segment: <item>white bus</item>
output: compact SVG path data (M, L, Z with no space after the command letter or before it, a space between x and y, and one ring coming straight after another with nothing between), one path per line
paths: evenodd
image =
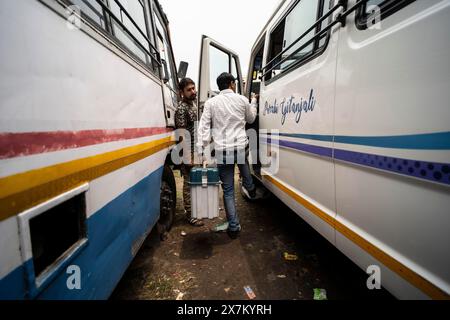
M260 134L259 146L280 169L272 174L263 166L254 164L254 174L266 187L340 250L396 297L408 299L448 299L450 291L450 77L450 0L350 0L346 1L320 0L282 0L279 7L263 29L252 50L246 93L260 93L258 130L278 130L279 134ZM237 55L206 36L203 41L199 97L202 104L215 91L213 80L217 73L217 65L227 65L228 71L239 70ZM279 152L269 152L272 144L279 146Z
M173 173L168 165L173 141L174 112L177 100L177 76L168 27L168 21L157 0L17 0L0 2L0 299L107 299L152 228L157 224L162 231L170 229L175 211L176 193Z

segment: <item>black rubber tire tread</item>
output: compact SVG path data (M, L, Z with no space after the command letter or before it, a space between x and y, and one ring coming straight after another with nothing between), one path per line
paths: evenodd
M161 217L158 223L158 230L162 230L164 232L169 232L173 226L175 218L176 210L176 202L177 198L175 178L172 169L167 165L165 165L163 172L161 188L162 193L162 188L164 184L167 184L170 188L172 192L172 206L168 217ZM161 209L162 211L162 200L161 202ZM164 219L164 221L160 220Z

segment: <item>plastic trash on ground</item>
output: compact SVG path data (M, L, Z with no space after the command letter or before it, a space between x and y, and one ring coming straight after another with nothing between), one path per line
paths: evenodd
M327 294L325 289L314 289L314 300L327 300Z
M248 286L244 287L244 289L246 293L250 300L252 300L256 298L256 296L252 289Z
M213 230L215 232L226 232L229 226L229 224L230 223L226 222L215 226Z
M288 261L296 261L298 260L298 256L295 254L290 254L286 252L284 254L284 259Z

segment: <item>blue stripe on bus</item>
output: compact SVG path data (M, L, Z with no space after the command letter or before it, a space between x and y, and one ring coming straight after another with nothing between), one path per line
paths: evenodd
M0 280L0 300L22 300L25 298L25 294L27 289L26 284L25 274L25 270L32 261L27 262L10 273L4 278Z
M281 133L278 135L284 137L297 138L306 139L310 140L328 142L333 142L333 140L334 136L328 135L319 135L299 134L289 134ZM272 136L276 136L275 134Z
M443 132L441 133L422 134L395 136L379 136L369 137L347 136L317 135L301 134L290 134L286 133L274 134L273 136L307 139L310 140L328 142L334 142L344 144L360 145L372 147L400 149L427 150L450 150L450 132Z
M269 144L273 142L283 148L293 149L299 151L352 163L368 167L400 174L443 184L450 185L450 163L440 163L425 161L420 161L381 155L370 154L345 150L322 147L307 144L281 140L277 140L268 138L267 141ZM266 143L263 139L261 142Z
M87 223L89 243L70 264L79 266L81 270L81 290L69 290L66 283L69 275L63 270L56 276L54 281L35 298L40 299L83 300L90 299L107 299L117 285L133 258L131 248L151 228L155 225L159 216L160 196L160 190L163 168L160 168L112 201L88 219ZM25 299L26 276L24 264L4 278L0 280L0 299ZM27 264L33 263L30 260Z

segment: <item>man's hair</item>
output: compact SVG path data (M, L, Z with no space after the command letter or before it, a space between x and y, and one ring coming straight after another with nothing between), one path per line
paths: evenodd
M227 72L223 73L217 78L217 84L220 91L222 91L228 89L229 89L230 86L232 82L233 82L236 80L234 76L229 73L225 73Z
M195 83L192 79L188 78L183 78L179 83L179 89L180 91L184 91L185 88L189 85L195 85Z

